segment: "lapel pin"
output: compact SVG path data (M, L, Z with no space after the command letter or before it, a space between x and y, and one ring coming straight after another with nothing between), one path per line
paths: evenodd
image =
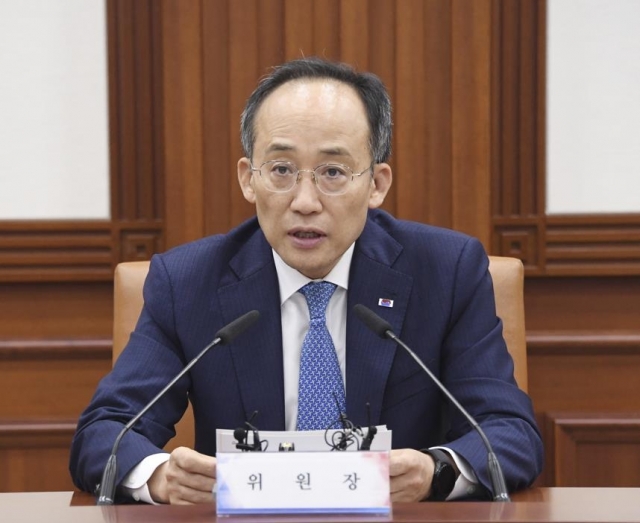
M380 298L378 302L378 306L383 307L392 308L394 303L394 300L384 298Z

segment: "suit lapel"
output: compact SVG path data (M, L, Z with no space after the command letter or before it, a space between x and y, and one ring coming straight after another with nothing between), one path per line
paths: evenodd
M357 425L367 425L369 421L366 404L370 404L370 423L379 424L383 399L386 384L395 354L396 346L394 342L380 338L366 327L356 316L353 309L356 304L363 304L375 312L390 323L397 334L401 333L413 281L412 277L391 268L393 264L402 251L402 246L375 223L368 219L364 230L356 245L351 265L347 305L346 368L347 407L349 418ZM393 307L379 307L379 299L393 300Z
M257 231L230 262L229 283L220 287L218 294L225 322L229 322L250 310L259 310L260 317L255 326L234 340L230 348L246 419L250 417L255 410L259 411L253 423L262 430L285 430L281 318L278 281L271 250L261 231Z
M224 322L229 322L250 310L259 310L260 318L251 331L236 338L230 347L243 408L247 419L257 410L256 425L264 430L285 430L285 425L281 317L278 280L270 246L261 231L257 231L230 262L229 271L218 291ZM396 333L401 333L413 281L410 276L391 268L402 251L402 246L369 218L361 236L357 241L351 265L347 307L346 366L347 409L349 417L356 425L367 425L369 421L366 404L370 403L370 419L373 424L379 423L386 384L395 354L396 346L392 341L382 339L369 330L354 314L353 306L360 303L370 308L390 323ZM379 307L380 298L393 300L393 307Z

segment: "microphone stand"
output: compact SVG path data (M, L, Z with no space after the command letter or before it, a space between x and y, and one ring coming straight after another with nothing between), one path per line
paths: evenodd
M488 469L494 495L493 501L506 502L511 501L508 492L501 467L497 458L487 437L476 421L435 376L414 352L390 330L387 330L385 335L404 348L429 376L445 395L456 407L463 415L480 436L487 451Z
M410 355L427 374L443 393L464 416L479 435L487 451L488 469L494 495L493 501L504 502L511 502L508 492L501 467L488 439L484 432L476 421L413 351L394 333L390 324L364 305L358 304L353 307L356 314L365 325L381 337L391 339L407 351Z
M118 435L112 448L111 454L104 469L98 498L97 505L112 505L114 502L115 488L117 469L117 459L116 455L121 441L124 436L139 419L180 379L193 367L207 351L222 341L219 337L209 344L157 394L138 414L127 423Z
M249 312L238 318L218 331L214 340L209 344L178 373L144 408L125 425L116 438L102 476L99 486L97 505L113 505L115 496L117 469L117 451L123 437L142 416L161 399L164 394L178 381L213 347L221 343L228 343L257 320L259 316L259 312L255 310Z

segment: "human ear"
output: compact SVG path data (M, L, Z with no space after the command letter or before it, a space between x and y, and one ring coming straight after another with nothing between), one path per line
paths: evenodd
M244 157L238 161L237 168L238 179L244 198L250 203L255 204L255 192L251 181L252 177L251 162L248 158Z
M379 207L383 203L392 183L392 171L390 166L384 162L379 164L374 164L373 168L374 170L372 180L372 187L369 199L369 208L373 209Z

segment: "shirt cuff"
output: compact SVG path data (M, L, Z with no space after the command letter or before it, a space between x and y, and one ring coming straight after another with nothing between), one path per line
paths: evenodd
M444 451L453 461L452 465L454 465L460 473L452 491L446 499L448 501L462 498L474 495L477 491L479 482L475 473L467 460L454 451L446 447L433 447L432 448Z
M129 472L125 477L121 485L121 489L123 493L136 501L157 505L160 504L153 500L149 491L147 483L149 479L158 467L170 459L170 454L166 453L157 453L149 456L144 459Z

